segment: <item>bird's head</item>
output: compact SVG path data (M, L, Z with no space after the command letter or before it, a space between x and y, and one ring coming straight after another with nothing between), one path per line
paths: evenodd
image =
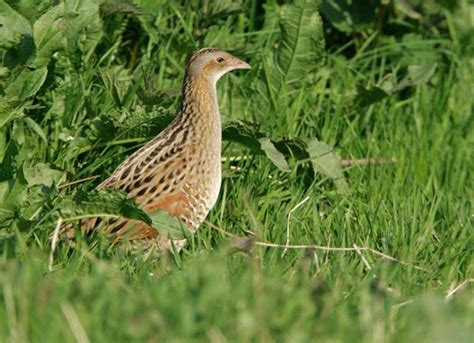
M194 52L189 61L186 70L186 75L193 77L204 77L215 84L223 75L230 71L237 69L249 69L251 68L249 64L224 51L212 48L205 48L195 52Z

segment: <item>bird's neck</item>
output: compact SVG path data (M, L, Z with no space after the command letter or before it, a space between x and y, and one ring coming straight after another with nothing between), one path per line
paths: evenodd
M218 152L220 159L221 131L221 119L217 101L216 84L211 80L202 77L190 76L188 75L183 82L182 99L180 114L177 120L181 123L183 127L187 127L193 132L193 136L200 140L203 148Z
M194 76L187 76L184 81L182 91L182 99L181 112L188 112L189 114L194 116L193 120L216 120L215 116L219 116L219 112L217 100L216 86L215 82L204 77Z

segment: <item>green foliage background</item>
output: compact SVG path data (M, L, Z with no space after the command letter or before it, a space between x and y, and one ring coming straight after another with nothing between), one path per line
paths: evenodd
M74 0L56 1L0 1L0 285L0 339L8 341L161 341L165 340L256 341L468 341L474 334L472 200L472 177L474 58L474 3L466 0L422 1L393 0L197 1L119 1ZM249 62L254 68L225 77L218 85L219 101L224 120L224 178L219 203L182 253L160 257L130 255L124 248L113 249L102 236L77 241L73 247L61 243L49 267L50 237L59 220L100 214L153 220L119 192L92 190L128 155L166 127L177 109L185 62L192 51L209 45L227 50ZM283 253L287 238L293 247ZM390 160L395 163L365 163Z

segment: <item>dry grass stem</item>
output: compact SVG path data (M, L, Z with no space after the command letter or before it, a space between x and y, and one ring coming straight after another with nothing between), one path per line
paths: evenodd
M81 183L92 180L96 179L100 177L100 175L95 175L93 176L92 176L77 180L66 183L58 186L58 189L66 188L67 187Z
M451 300L454 295L458 292L463 290L468 284L474 282L474 279L468 279L466 280L465 280L455 287L451 287L449 288L446 296L445 299L447 301Z
M345 159L341 161L341 165L344 167L357 166L363 166L372 164L377 165L392 164L397 162L398 161L394 158L367 158L363 159Z
M290 223L291 217L294 211L307 202L310 198L308 195L306 198L305 198L290 210L288 214L287 220L286 237L286 241L285 245L288 246L289 246L290 242ZM282 257L286 254L287 250L286 247L280 256Z
M391 308L392 310L396 312L397 311L402 307L403 307L412 303L414 301L411 299L408 300L398 304L393 305Z
M360 250L360 248L355 244L353 244L353 246L356 250L357 253L361 258L363 262L366 267L366 269L370 271L372 268L371 266L365 257Z
M403 265L410 266L418 270L430 271L422 267L417 266L411 263L399 260L393 257L372 248L366 247L356 247L358 248L350 247L335 247L315 245L292 245L272 243L266 242L256 241L255 245L273 248L294 249L309 249L326 251L343 252L353 251L358 252L366 251L370 252L387 260L391 261L396 262Z
M61 309L72 332L78 343L88 343L90 342L85 331L80 322L75 310L72 305L68 302L61 303Z
M59 236L59 233L63 222L62 218L59 218L57 222L56 226L51 239L51 247L49 257L49 262L48 267L49 271L52 271L53 266L54 262L54 254L57 244Z

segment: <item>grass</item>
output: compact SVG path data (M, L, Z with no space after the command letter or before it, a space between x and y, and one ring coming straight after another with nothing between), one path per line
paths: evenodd
M270 20L272 12L267 6L263 17L260 1L243 2L244 11L207 20L184 5L168 5L158 12L137 0L143 11L160 14L150 20L136 13L138 6L115 12L87 22L91 32L82 31L82 47L70 47L48 62L48 78L35 95L16 101L23 114L1 127L1 208L0 267L0 341L91 341L252 341L469 342L474 334L472 199L472 169L473 59L461 13L444 10L431 17L440 20L433 36L419 34L417 25L408 19L402 26L411 26L411 32L398 38L387 33L374 37L357 33L340 42L326 30L326 58L298 85L287 85L273 101L266 95L272 84L272 62L267 57L280 36L278 21ZM313 173L306 160L286 155L291 171L285 174L263 155L236 143L224 142L223 182L218 203L181 254L167 254L159 259L131 256L123 249L112 249L101 237L79 242L76 248L58 247L51 272L48 267L49 238L58 217L58 201L79 189L88 191L113 171L120 161L162 129L180 100L172 93L179 89L187 52L210 43L233 51L254 66L252 70L225 77L218 85L220 109L225 117L259 123L261 132L276 140L280 138L318 139L335 147L342 159L395 158L394 164L352 166L343 171L350 190L345 193L337 190L332 178ZM408 86L374 101L374 87L400 86L412 66L437 64L432 76L412 80ZM45 162L44 170L60 170L57 182L25 185L25 169ZM99 178L64 188L56 185L98 174ZM269 245L285 245L289 233L289 250ZM97 41L88 48L84 36ZM10 76L22 67L11 67Z

